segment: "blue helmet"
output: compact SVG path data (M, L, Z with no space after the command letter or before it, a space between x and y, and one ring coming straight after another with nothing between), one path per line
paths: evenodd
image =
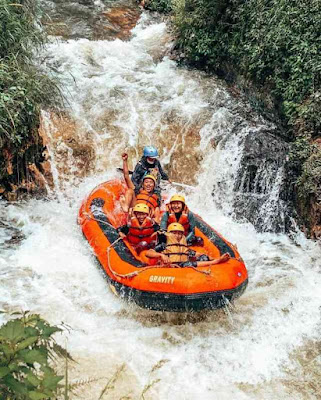
M159 156L158 151L154 146L145 146L143 150L143 156L148 157L155 158Z

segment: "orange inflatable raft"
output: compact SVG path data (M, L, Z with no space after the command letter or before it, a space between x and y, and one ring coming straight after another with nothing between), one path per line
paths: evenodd
M127 240L120 240L117 230L119 226L126 224L126 215L122 212L119 202L120 195L124 194L126 185L120 180L113 180L104 183L95 188L82 204L79 213L79 221L84 235L92 247L97 258L105 273L113 292L120 297L133 301L142 307L154 310L171 311L196 311L219 308L224 306L238 297L244 292L248 282L247 270L236 248L223 238L196 214L196 235L202 237L204 241L204 246L191 248L208 255L212 259L216 258L225 253L229 253L231 257L227 262L208 267L194 268L176 268L169 266L151 265L151 260L144 256L144 250L139 256Z

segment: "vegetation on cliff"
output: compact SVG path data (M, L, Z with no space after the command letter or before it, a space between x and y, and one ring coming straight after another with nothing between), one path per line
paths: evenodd
M38 130L41 107L53 103L57 97L58 91L56 84L36 65L35 59L38 50L46 41L45 33L38 27L36 16L40 13L36 0L18 0L13 2L8 0L0 0L0 24L1 28L0 37L0 151L2 155L0 163L0 187L10 191L15 184L17 179L23 180L28 173L26 166L28 162L37 162L41 157L41 141L38 136Z
M314 148L313 142L321 133L321 28L319 22L321 18L321 4L319 0L304 0L300 2L292 0L164 0L150 0L147 6L151 9L173 10L173 20L177 28L177 42L180 52L189 63L197 67L206 69L235 82L239 82L242 76L242 85L247 87L256 97L255 102L260 111L264 111L266 116L273 114L283 126L289 139L295 142L292 153L293 158L305 139L309 139L306 145L311 146L308 157L304 158L300 152L296 154L301 163L296 166L299 201L309 205L312 196L317 199L319 195L317 181L320 151Z
M60 383L65 376L58 375L53 366L54 360L61 359L72 359L65 349L58 345L53 337L54 334L62 331L59 327L51 325L36 314L22 313L20 317L9 321L0 327L0 398L10 400L29 400L56 399L58 394L66 393L65 389Z

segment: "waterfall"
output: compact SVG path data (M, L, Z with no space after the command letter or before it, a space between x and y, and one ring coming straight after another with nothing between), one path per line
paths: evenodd
M222 82L201 72L181 68L168 56L172 44L167 25L156 17L143 12L129 39L93 40L87 23L77 25L78 38L53 39L45 51L46 68L60 77L65 98L64 109L58 114L43 112L44 125L50 140L49 149L54 181L53 194L42 200L33 199L20 203L0 203L0 216L5 225L0 234L0 275L1 279L0 308L9 310L28 309L39 313L53 323L64 322L72 327L68 340L68 349L78 363L70 369L70 380L93 378L99 379L83 389L82 398L96 399L110 378L124 366L109 394L113 398L149 399L269 399L316 399L319 394L310 391L310 384L318 390L320 360L318 356L321 297L319 288L321 283L320 247L298 232L289 237L284 233L290 211L280 193L285 182L284 167L287 145L278 137L276 127L256 115L244 99L234 97ZM96 265L94 257L76 222L80 202L99 182L120 176L115 167L121 166L121 153L127 150L132 168L140 157L144 145L158 146L161 161L173 180L195 186L195 190L183 189L189 207L238 247L249 271L249 287L231 310L230 317L222 311L182 314L151 312L126 303L114 296ZM99 2L98 14L107 7ZM173 194L178 188L170 187L167 194ZM56 337L61 344L65 345L65 337ZM85 14L86 1L81 8Z

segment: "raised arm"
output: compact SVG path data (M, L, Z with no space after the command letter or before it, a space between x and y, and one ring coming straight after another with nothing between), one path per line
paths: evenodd
M128 159L128 155L127 153L123 153L122 155L123 165L123 172L124 178L128 188L134 190L135 188L132 181L131 180L129 176Z

